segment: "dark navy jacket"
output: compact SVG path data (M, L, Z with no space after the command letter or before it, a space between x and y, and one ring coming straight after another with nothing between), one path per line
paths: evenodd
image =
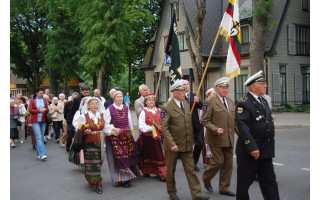
M239 137L237 141L236 149L236 153L237 157L252 157L249 153L255 150L260 150L260 155L259 159L269 159L275 157L275 143L274 139L275 133L273 120L272 113L266 100L263 98L264 107L248 92L247 95L241 98L236 107L236 119L239 132L238 135Z

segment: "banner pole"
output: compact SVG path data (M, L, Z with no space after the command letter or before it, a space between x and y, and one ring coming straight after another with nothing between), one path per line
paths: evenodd
M200 82L199 85L196 95L198 98L200 91L201 87L203 83L204 78L206 74L208 66L210 62L212 54L218 38L219 34L221 30L221 26L220 26L217 32L213 45L211 49L209 57L204 71ZM193 104L189 114L191 114L193 112L195 105L196 102L193 102Z

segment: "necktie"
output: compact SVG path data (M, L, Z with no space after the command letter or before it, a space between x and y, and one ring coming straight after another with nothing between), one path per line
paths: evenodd
M180 102L180 107L183 112L184 114L185 112L182 102Z
M223 103L227 110L228 110L228 108L225 101L225 98L223 96Z
M190 101L189 93L186 93L186 96L189 103Z
M264 105L263 101L261 96L258 97L258 98L260 102L260 103L263 107L264 108L265 108Z

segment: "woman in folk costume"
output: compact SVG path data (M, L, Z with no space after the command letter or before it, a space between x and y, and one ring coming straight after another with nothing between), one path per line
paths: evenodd
M125 188L131 187L131 180L136 179L137 176L141 176L141 173L138 167L139 162L135 142L133 136L134 129L132 124L130 111L128 107L123 104L123 95L121 91L115 91L113 95L114 103L110 105L106 111L106 122L110 125L110 129L108 129L106 143L106 148L109 167L110 172L113 183L114 182Z
M166 173L166 165L164 156L162 148L161 125L160 109L156 107L156 103L154 94L149 94L144 98L144 103L145 107L140 114L139 119L139 127L140 133L138 141L140 148L139 160L140 162L140 168L142 172L145 176L151 176L148 174L155 174L159 176L160 181L165 181Z
M95 191L100 194L102 193L102 186L101 167L103 163L104 159L103 148L104 148L105 134L107 127L105 117L104 107L100 99L94 97L92 98L87 98L87 99L83 107L82 106L81 115L77 119L75 123L76 127L85 135L84 160L84 171L85 177L88 183L95 186Z

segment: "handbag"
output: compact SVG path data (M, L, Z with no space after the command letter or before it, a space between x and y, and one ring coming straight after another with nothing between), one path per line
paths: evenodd
M17 126L22 126L22 122L19 120L17 120Z
M52 117L51 116L47 111L46 116L46 122L47 124L51 124L52 122Z
M51 115L52 119L58 118L57 117L57 113L58 115L57 111L53 112Z
M75 134L74 137L73 144L72 142L72 147L73 151L78 153L78 151L79 153L81 149L84 149L85 143L85 135L78 129Z

